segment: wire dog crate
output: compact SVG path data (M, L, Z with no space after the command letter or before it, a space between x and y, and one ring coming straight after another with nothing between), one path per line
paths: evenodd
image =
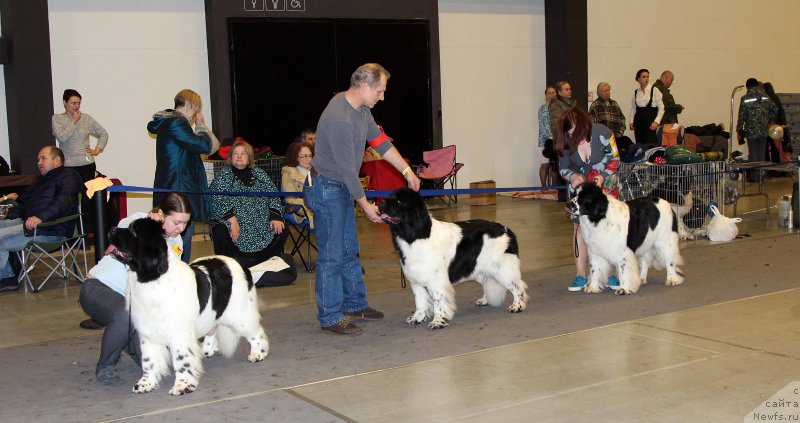
M281 180L281 174L283 163L283 157L279 156L267 159L257 159L255 165L265 171L279 190L280 190ZM223 169L227 162L224 160L204 160L203 162L208 183L210 185L215 176Z
M657 196L668 201L679 220L679 233L683 240L705 235L706 226L710 221L707 208L713 203L724 213L725 175L727 170L726 161L712 161L700 163L677 165L657 165L646 162L640 163L621 163L617 173L621 200L625 201L644 196Z

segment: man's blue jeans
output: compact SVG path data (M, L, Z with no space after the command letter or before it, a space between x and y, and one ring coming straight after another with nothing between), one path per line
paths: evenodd
M356 224L353 200L343 183L316 174L313 178L313 188L305 194L306 205L314 212L315 230L318 250L315 291L318 310L318 318L322 327L330 326L344 318L343 313L361 310L367 307L366 290L359 260L359 244L356 231Z
M26 237L24 234L24 227L22 219L15 219L11 220L0 220L0 278L7 278L15 275L8 261L9 253L20 251L26 246L28 242L34 239L33 237ZM65 238L58 236L40 236L35 237L37 241L46 242L57 241Z

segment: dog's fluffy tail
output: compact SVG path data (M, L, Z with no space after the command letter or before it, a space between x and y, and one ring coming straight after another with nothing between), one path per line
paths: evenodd
M239 334L231 328L225 325L219 325L216 329L216 335L218 342L220 353L225 357L232 357L236 351L240 338Z
M504 287L493 278L487 278L483 283L484 298L487 300L488 304L494 307L498 307L502 306L505 299L506 293L506 288Z

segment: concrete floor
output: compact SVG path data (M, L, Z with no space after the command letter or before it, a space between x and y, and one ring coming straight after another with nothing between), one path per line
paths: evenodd
M404 422L431 421L696 421L698 415L707 416L703 421L739 421L791 381L800 380L800 289L790 290L524 342L360 374L284 388L287 392L319 411L315 421ZM487 219L501 221L513 229L519 238L523 272L572 264L571 225L565 220L563 203L498 197L497 206L471 206L465 197L456 206L431 210L441 220ZM99 344L99 332L80 329L77 323L86 317L76 303L79 287L74 281L51 281L39 294L23 291L0 294L0 349L80 337L96 337ZM400 290L399 268L387 228L359 218L359 233L370 296ZM762 197L746 197L738 202L739 231L752 237L798 236L778 226L775 207L767 215ZM266 310L314 302L314 275L300 270L298 280L291 286L265 289L259 292ZM781 194L790 192L790 178L774 178L764 184L773 206ZM210 253L210 242L197 235L192 248L196 257ZM709 245L709 240L682 243L684 249Z

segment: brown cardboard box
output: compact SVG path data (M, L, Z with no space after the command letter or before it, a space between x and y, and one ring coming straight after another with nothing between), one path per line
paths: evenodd
M496 193L488 193L486 194L470 194L470 199L471 205L492 205L496 204ZM485 180L487 181L470 182L470 189L491 188L496 188L496 183L492 180Z

